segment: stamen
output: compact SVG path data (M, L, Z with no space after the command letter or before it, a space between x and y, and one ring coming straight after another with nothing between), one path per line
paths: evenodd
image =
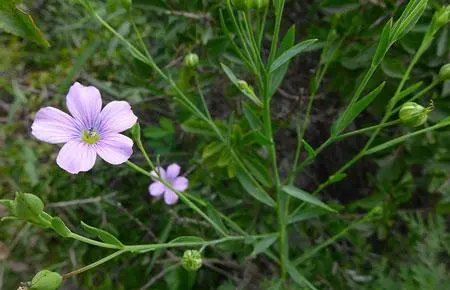
M100 138L100 136L95 128L84 129L82 136L82 140L89 144L93 144L97 142Z

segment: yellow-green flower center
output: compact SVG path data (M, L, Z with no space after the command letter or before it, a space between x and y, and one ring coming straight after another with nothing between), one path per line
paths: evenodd
M85 131L84 129L82 136L82 140L89 144L93 144L97 142L100 138L100 136L96 130L94 129L86 129Z

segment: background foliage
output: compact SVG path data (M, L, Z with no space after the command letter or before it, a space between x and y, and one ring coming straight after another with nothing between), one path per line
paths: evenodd
M55 165L56 147L35 141L29 133L34 112L44 105L63 107L65 94L74 80L97 86L106 101L122 99L129 101L140 120L146 148L165 165L175 162L182 164L189 177L191 191L207 200L247 229L270 232L277 221L265 212L251 207L252 199L242 197L242 188L234 176L236 168L225 151L200 124L188 120L191 115L169 98L174 94L150 68L131 56L119 41L97 23L81 6L72 1L52 0L48 1L25 1L24 6L31 14L51 46L47 49L9 34L0 33L0 143L0 198L11 198L15 191L36 193L46 202L49 211L60 215L71 228L81 228L75 223L80 219L110 231L130 243L166 241L181 235L211 236L212 230L184 205L169 207L149 197L147 191L149 181L124 167L110 167L99 162L93 170L80 176L70 176ZM450 187L449 132L443 130L413 138L393 149L363 160L350 170L346 179L328 188L321 197L341 211L338 216L327 216L316 211L294 226L295 232L289 238L290 247L298 254L338 233L380 202L384 208L378 220L357 225L342 239L302 264L301 273L321 289L448 289L450 282L448 263L450 243L447 227L450 204ZM404 9L403 1L288 1L283 27L286 32L293 23L297 28L297 39L318 38L320 44L292 62L286 79L274 98L277 150L282 170L287 174L295 149L297 120L303 118L309 87L319 60L321 45L331 31L344 42L324 79L306 136L309 143L315 148L329 136L329 129L369 65L384 22ZM212 113L224 127L234 119L233 135L234 145L246 148L248 163L260 168L268 167L262 153L255 154L256 143L247 143L240 133L249 130L244 114L230 116L231 111L245 112L246 108L241 106L241 96L222 71L220 63L226 63L245 80L245 73L221 28L218 13L223 1L161 1L133 1L133 14L120 0L97 4L102 16L126 38L138 43L135 25L158 64L164 63L177 83L195 97L195 77L183 64L184 55L195 51L200 57L198 83L203 90ZM246 258L254 248L231 243L206 252L204 267L196 275L174 266L183 253L176 250L152 253L147 256L126 256L72 279L63 289L266 289L276 284L277 268L265 257ZM80 267L104 256L104 250L61 239L53 233L16 222L5 222L0 225L0 288L13 289L44 267L61 272ZM393 94L436 9L446 1L430 1L424 15L410 33L393 47L370 83L369 90L386 80L382 96L354 123L359 127L372 124L381 117L384 105ZM327 148L296 183L308 190L323 182L364 144L366 137L357 136ZM430 83L441 65L450 62L449 26L441 30L430 48L415 68L409 81ZM436 109L430 116L432 122L450 114L450 82L446 81L418 101L424 105L433 98ZM412 130L399 125L382 133L386 140ZM134 154L134 162L145 163L141 155ZM261 176L261 180L270 182L270 176Z

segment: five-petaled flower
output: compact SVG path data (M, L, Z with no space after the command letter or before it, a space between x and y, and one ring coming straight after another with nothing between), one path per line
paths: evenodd
M165 170L160 167L155 168L157 172L153 171L151 173L152 177L155 181L149 185L149 193L153 196L158 197L164 194L164 200L166 204L170 205L174 204L178 201L179 197L172 189L168 187L163 183L157 180L158 175L163 180L170 185L174 189L179 192L185 191L188 187L188 179L182 176L179 176L180 172L180 166L176 164L172 164Z
M53 107L44 107L37 112L32 126L32 133L38 140L54 144L65 143L59 152L56 162L59 166L70 173L74 174L90 170L95 164L97 154L108 163L116 165L126 162L132 154L133 141L129 137L119 134L133 126L137 120L128 102L122 101L113 101L109 103L102 109L102 102L99 90L92 86L84 86L77 82L71 86L66 98L67 107L72 116Z

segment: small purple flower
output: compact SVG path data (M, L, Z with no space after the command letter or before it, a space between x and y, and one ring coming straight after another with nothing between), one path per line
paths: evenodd
M67 107L72 116L54 107L44 107L37 112L32 126L32 134L39 140L53 144L64 143L57 157L57 164L63 169L73 174L90 170L95 164L97 154L108 163L116 165L126 162L132 154L133 141L120 133L132 127L136 123L137 118L132 111L128 102L122 101L114 101L109 103L102 109L102 102L99 90L92 86L84 86L77 82L71 86L66 98Z
M182 176L179 176L180 172L180 166L177 164L171 164L165 171L162 167L155 168L161 178L167 183L171 185L175 190L181 192L185 191L188 187L188 179ZM176 193L159 181L155 181L149 185L149 194L155 197L158 197L164 194L164 200L166 204L171 205L175 204L179 198ZM153 177L157 177L158 175L154 170L150 173Z

